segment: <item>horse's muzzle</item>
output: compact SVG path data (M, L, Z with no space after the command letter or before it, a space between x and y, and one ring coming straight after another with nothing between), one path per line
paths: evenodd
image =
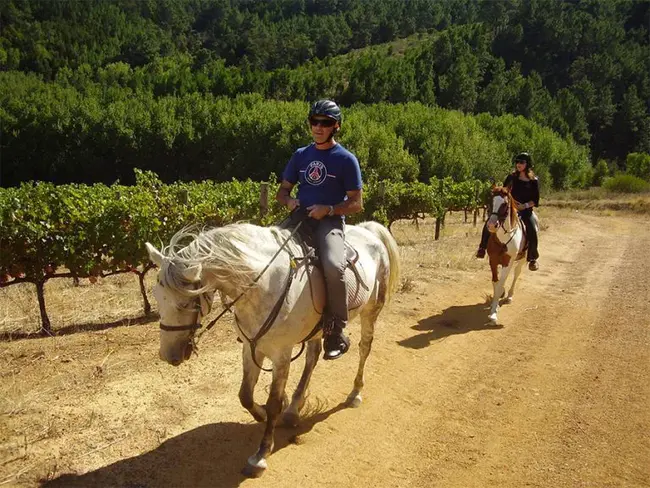
M173 366L178 366L186 360L190 359L193 349L192 344L188 343L185 347L181 355L174 354L170 355L163 354L163 350L159 351L159 355L160 359L164 361Z
M163 351L159 351L159 356L161 360L173 366L179 366L183 361L183 359L181 358L172 357L170 358L166 356L161 352Z

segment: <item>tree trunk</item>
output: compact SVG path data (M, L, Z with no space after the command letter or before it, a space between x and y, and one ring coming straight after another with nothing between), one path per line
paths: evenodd
M40 313L41 317L41 328L39 332L43 335L53 335L49 318L47 314L46 309L44 293L44 285L47 280L42 280L35 283L37 291L37 295L39 306Z
M153 266L149 264L149 265L145 266L142 272L137 272L139 280L141 294L143 298L144 306L144 311L145 315L149 315L151 312L151 306L147 296L145 284L144 282L146 274Z

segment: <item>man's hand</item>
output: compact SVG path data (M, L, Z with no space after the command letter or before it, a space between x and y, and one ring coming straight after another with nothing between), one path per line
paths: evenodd
M330 205L326 205L315 204L306 208L309 212L308 216L317 220L320 220L325 217L329 215L330 209Z
M298 199L290 198L287 202L287 207L288 207L290 211L292 211L296 208L300 206L300 203Z

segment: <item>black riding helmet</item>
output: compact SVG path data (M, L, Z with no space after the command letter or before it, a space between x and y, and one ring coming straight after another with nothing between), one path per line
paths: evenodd
M513 163L515 163L519 161L525 161L527 164L527 168L531 168L533 167L533 163L532 158L530 154L526 152L524 152L517 154L513 159Z
M334 120L340 123L342 122L342 118L341 111L340 107L333 101L328 99L323 99L315 102L311 107L309 113L309 118L316 115L325 116Z

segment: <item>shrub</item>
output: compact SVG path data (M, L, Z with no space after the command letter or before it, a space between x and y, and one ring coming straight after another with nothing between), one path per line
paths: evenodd
M621 193L638 193L648 191L650 191L650 183L636 176L628 174L619 174L613 177L607 178L603 181L603 187L610 191Z
M601 186L605 178L609 176L609 169L608 165L606 161L601 159L597 163L594 168L593 178L592 182L594 186Z
M626 162L627 172L632 175L636 176L650 182L650 154L638 153L631 153L627 155Z

